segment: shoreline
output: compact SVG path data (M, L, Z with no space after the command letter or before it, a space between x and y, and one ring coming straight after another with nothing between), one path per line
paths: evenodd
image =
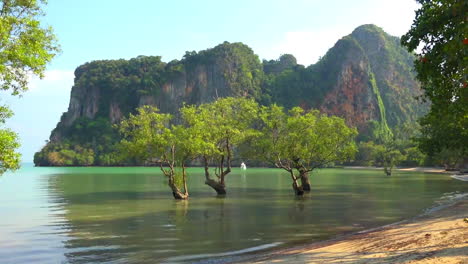
M245 256L231 263L256 263L260 264L273 263L286 263L290 264L299 263L404 263L420 264L441 263L468 264L468 221L464 221L468 216L468 193L461 198L415 217L387 225L350 234L344 235L331 239L283 249L278 249Z
M397 168L393 169L396 171L409 172L419 172L428 173L443 174L450 175L451 178L456 179L462 181L468 181L468 174L464 173L465 174L456 173L456 171L447 171L443 168L433 167L410 167L408 168ZM345 166L344 169L353 169L374 170L383 170L383 168L379 167L375 167L355 166Z
M414 172L432 173L445 174L453 174L456 172L454 171L447 171L443 168L439 167L404 167L400 168L394 168L395 171ZM349 169L364 169L371 170L383 170L383 167L363 166L345 166L342 168Z
M463 174L457 173L455 172L457 171L448 171L443 168L435 167L411 167L409 168L396 168L393 170L398 171L421 172L425 173L429 173L446 174L453 178L457 180L464 181L468 181L468 174L464 173ZM380 167L376 167L354 166L345 166L344 169L367 170L382 170L384 169Z

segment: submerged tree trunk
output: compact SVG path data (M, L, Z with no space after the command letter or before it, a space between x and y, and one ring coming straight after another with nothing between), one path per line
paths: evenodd
M294 174L293 170L289 170L289 172L293 181L293 182L292 186L294 191L297 196L301 196L305 194L304 193L303 187L298 185L298 179Z
M298 196L302 196L304 195L304 191L302 187L303 186L299 186L298 187L297 182L298 181L294 182L292 186L293 186L293 189L297 197Z
M189 196L187 192L181 192L177 186L173 183L169 183L169 185L172 190L173 195L175 199L179 200L183 200L188 199L188 195Z
M301 178L301 184L304 191L309 192L311 191L310 181L308 176L306 173L305 175L301 175L300 180Z
M182 165L182 177L183 182L184 192L181 191L177 185L175 181L175 175L174 164L168 162L169 165L169 169L164 169L161 163L160 168L163 173L167 178L168 176L168 186L171 188L172 192L174 198L178 200L185 200L189 197L187 184L186 182L185 167L186 166Z
M206 184L214 189L218 195L226 195L226 190L225 185L218 182L212 179L208 179L205 181L205 185Z
M392 174L392 170L394 166L391 161L385 160L384 159L383 165L384 169L384 173L388 176L391 176Z
M292 180L293 181L292 186L296 196L300 196L304 195L304 190L302 185L301 187L298 183L299 178L300 178L302 182L302 179L300 174L297 178L294 174L294 168L291 167L291 164L283 164L283 162L278 157L278 161L274 163L277 168L280 168L285 170L289 173Z
M204 158L205 180L205 184L211 187L215 190L218 195L226 195L226 190L224 182L224 175L221 175L220 180L220 182L217 181L211 178L209 172L208 160L205 156ZM220 173L223 174L223 172Z
M392 167L390 167L384 166L384 171L387 176L391 176L392 174Z
M183 180L184 194L188 196L188 189L186 177L186 171L185 164L182 164L182 174Z
M309 177L309 171L303 168L301 168L300 170L299 168L300 175L299 175L301 182L301 184L303 191L308 192L310 192L311 189Z
M180 190L175 182L174 173L172 170L168 176L169 179L168 184L172 191L174 198L178 200L183 200L188 199L188 192L186 183L185 178L185 176L183 176L184 192L183 192Z
M223 147L226 152L226 157L223 153L219 158L217 166L215 169L215 173L218 180L211 179L209 172L208 159L205 155L203 158L204 159L205 175L206 178L205 183L206 184L214 189L218 195L226 195L226 191L225 178L231 171L231 147L229 138L226 138L225 141L226 145ZM226 168L223 167L226 163Z

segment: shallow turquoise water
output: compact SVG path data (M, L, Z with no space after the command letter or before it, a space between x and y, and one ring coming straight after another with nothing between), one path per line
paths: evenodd
M311 178L312 192L302 198L295 198L288 175L277 169L249 169L245 172L236 169L227 177L228 193L227 198L218 198L212 190L204 184L202 170L197 168L189 170L190 201L174 201L158 168L35 168L29 165L14 173L8 173L0 177L0 263L124 263L203 262L203 259L244 253L252 250L283 246L326 239L341 234L395 222L419 214L430 207L444 195L468 191L468 183L452 179L446 175L400 172L388 178L381 171L363 170L326 169L314 172Z

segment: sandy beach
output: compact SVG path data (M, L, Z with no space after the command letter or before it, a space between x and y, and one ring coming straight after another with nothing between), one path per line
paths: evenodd
M344 264L357 263L397 263L426 264L433 263L468 264L468 195L459 200L442 208L411 219L387 226L341 237L336 239L276 251L253 257L249 260L240 263L340 263Z

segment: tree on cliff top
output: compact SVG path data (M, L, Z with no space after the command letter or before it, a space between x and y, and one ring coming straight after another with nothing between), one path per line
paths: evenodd
M421 119L422 133L420 140L420 148L432 156L445 149L458 150L465 158L468 153L468 105L468 23L468 2L464 0L417 0L421 5L420 9L416 11L416 17L410 30L402 36L401 43L412 52L422 44L422 48L419 57L414 63L418 79L421 83L424 91L424 100L430 100L431 104L430 112Z

